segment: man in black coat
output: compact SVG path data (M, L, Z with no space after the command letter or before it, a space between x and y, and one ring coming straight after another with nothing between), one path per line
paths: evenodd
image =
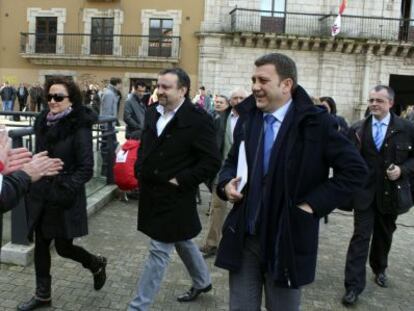
M23 83L20 83L19 87L17 89L16 93L19 103L19 111L23 111L26 106L27 102L28 95L29 95L28 91L26 87Z
M354 211L354 232L348 249L345 272L345 284L346 292L341 302L347 306L355 304L360 293L364 290L366 281L366 263L370 249L369 262L372 270L375 275L375 283L381 287L387 287L387 280L385 272L388 264L388 256L391 246L393 233L396 229L396 220L398 215L406 212L413 204L411 192L410 180L414 172L414 125L408 121L400 118L390 111L394 101L394 91L387 86L379 85L370 91L368 105L371 115L354 125L351 130L351 138L354 140L369 168L369 177L362 191L358 193L352 203ZM370 246L371 234L372 240Z
M273 53L257 58L252 79L252 95L236 107L240 115L234 134L234 143L220 174L218 188L218 196L235 203L223 226L223 235L217 255L216 265L230 271L230 310L259 310L262 302L262 288L265 287L267 310L300 310L301 287L314 281L315 275L318 241L319 220L347 200L350 195L362 185L366 171L366 167L356 148L338 131L335 119L323 109L316 107L304 89L297 84L297 74L295 62L284 54ZM245 147L248 175L247 183L241 191L236 188L242 181L237 175L238 159L242 141ZM329 167L334 171L333 177L329 178Z
M136 169L136 174L140 184L140 191L138 221L138 229L151 238L148 258L138 283L136 296L130 304L128 310L148 310L159 288L172 251L174 247L183 261L193 281L191 289L176 299L181 302L193 301L201 293L211 290L211 280L207 266L197 246L191 239L198 235L201 230L201 225L196 206L196 192L199 184L214 177L220 166L220 156L216 142L212 118L204 111L194 106L189 99L190 79L181 68L163 70L159 75L157 89L159 102L149 107L146 113Z
M146 106L143 100L145 95L146 89L146 85L141 81L137 81L135 85L134 90L131 94L131 97L125 102L124 115L124 120L126 124L126 138L131 139L140 140L142 131L143 129Z

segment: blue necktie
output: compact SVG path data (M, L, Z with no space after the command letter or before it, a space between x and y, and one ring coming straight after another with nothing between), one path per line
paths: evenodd
M386 125L385 124L381 122L377 122L375 125L376 131L374 138L374 142L378 151L380 150L383 142L384 136L382 130L382 125Z
M273 126L274 124L277 120L273 115L269 114L264 117L265 125L264 139L263 160L263 175L266 175L269 167L269 162L273 144L274 140L274 131Z

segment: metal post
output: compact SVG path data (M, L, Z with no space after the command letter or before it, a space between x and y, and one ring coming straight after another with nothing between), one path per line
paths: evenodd
M107 168L106 175L107 173L107 184L114 184L113 168L115 159L115 154L116 134L114 126L114 122L110 121L112 122L107 122L106 131L107 136L106 137L106 145L107 152L106 156Z
M28 234L28 230L26 218L25 201L23 197L14 209L12 209L11 220L11 241L13 244L28 245L30 244L27 238ZM23 146L23 137L12 137L12 144L13 148L18 148Z

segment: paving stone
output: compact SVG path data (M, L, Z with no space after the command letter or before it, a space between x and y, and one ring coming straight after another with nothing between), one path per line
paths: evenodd
M74 242L93 253L100 253L108 258L107 273L109 277L104 288L98 292L93 290L93 282L91 273L78 264L58 256L55 251L52 251L53 307L43 310L66 311L99 311L126 310L128 303L135 293L137 280L147 256L148 237L136 231L137 217L137 201L122 202L114 200L90 219L89 235ZM344 292L343 277L346 251L353 228L353 219L349 213L337 212L329 215L329 224L321 224L320 244L316 282L303 288L302 311L339 310L348 310L339 303ZM399 225L394 237L394 241L389 260L389 271L390 287L384 290L374 284L372 274L368 269L367 278L367 288L361 296L358 305L358 311L385 310L414 311L414 228ZM228 285L227 272L214 266L214 259L207 259L213 282L213 290L192 303L184 304L176 301L176 296L187 290L192 284L179 257L175 253L151 310L209 311L228 310ZM0 268L0 311L15 310L15 306L23 300L30 298L34 291L34 266L20 267L2 264ZM206 211L208 207L209 197L207 191L202 191L203 204L198 208L204 227L207 223ZM398 219L399 224L414 226L414 210ZM201 244L204 232L196 238L196 243Z

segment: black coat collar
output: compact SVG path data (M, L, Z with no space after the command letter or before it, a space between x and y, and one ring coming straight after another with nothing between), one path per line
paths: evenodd
M292 95L292 104L294 105L295 115L295 123L299 123L307 116L319 114L323 112L323 110L315 106L306 91L299 85L298 85ZM252 113L258 110L256 105L256 101L253 94L248 96L245 100L235 107L236 110L241 116Z

